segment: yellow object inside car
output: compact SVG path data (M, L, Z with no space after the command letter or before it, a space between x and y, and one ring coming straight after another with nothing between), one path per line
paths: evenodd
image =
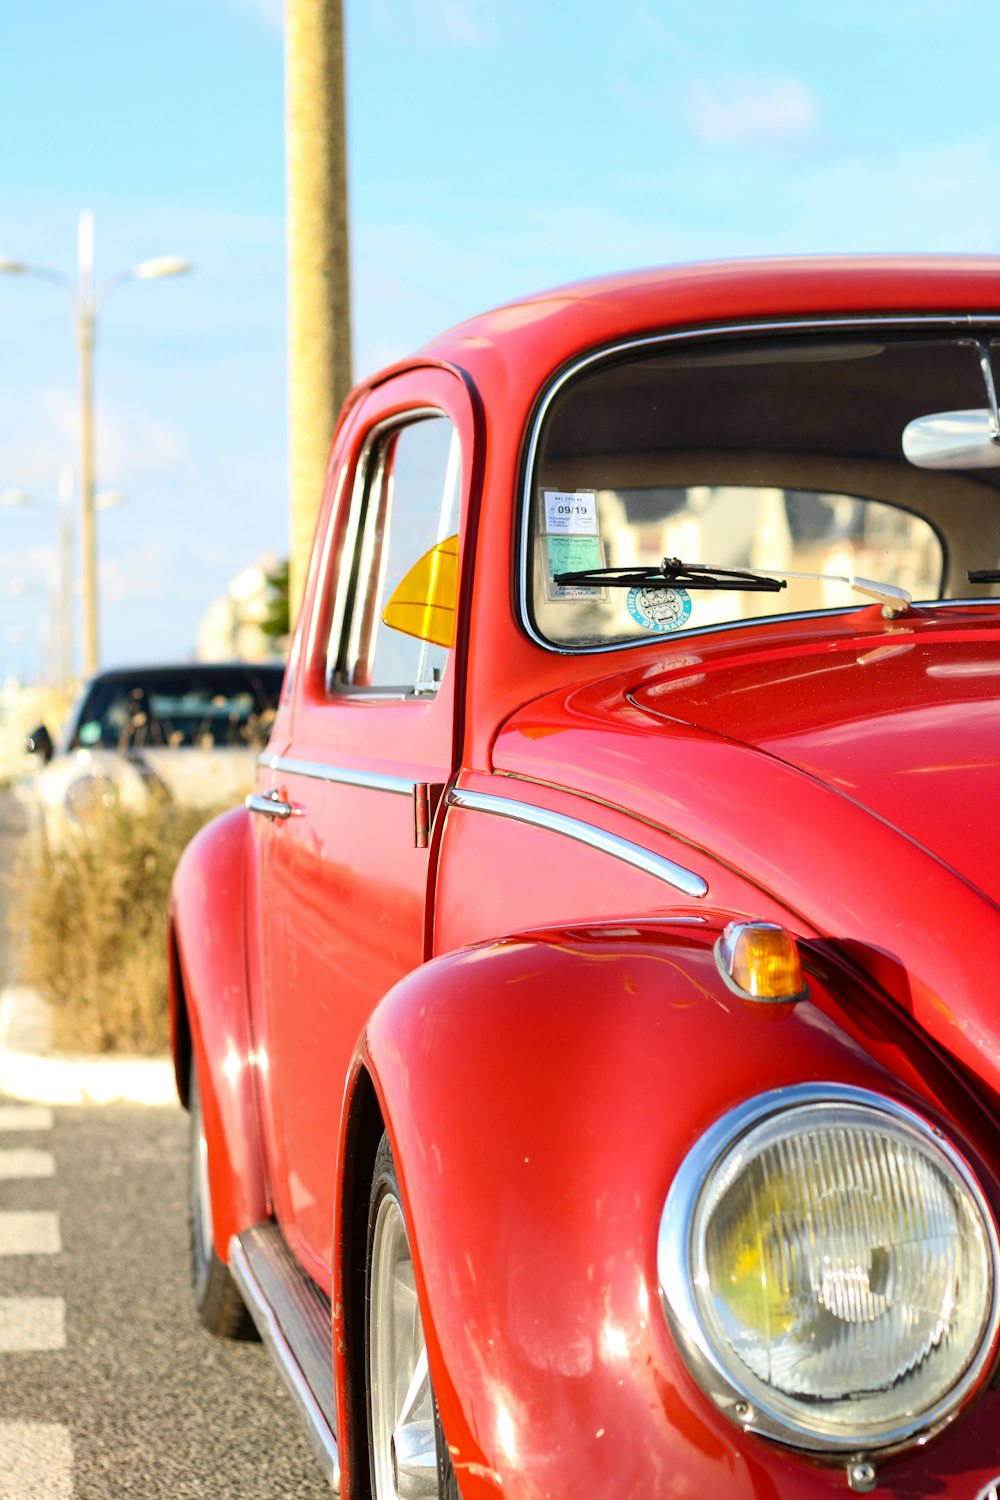
M458 536L451 536L436 544L418 560L398 584L384 607L382 618L385 624L406 634L443 647L451 647L454 641L458 578Z

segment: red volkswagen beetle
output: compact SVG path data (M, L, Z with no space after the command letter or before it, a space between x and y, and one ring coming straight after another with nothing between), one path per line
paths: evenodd
M201 1318L219 1334L256 1324L285 1375L333 1484L347 1497L823 1499L848 1492L977 1500L1000 1486L1000 989L1000 262L910 259L729 264L637 274L555 291L470 321L353 392L337 428L301 621L272 734L247 805L212 824L192 843L176 875L170 918L174 1050L179 1090L191 1113L194 1285Z

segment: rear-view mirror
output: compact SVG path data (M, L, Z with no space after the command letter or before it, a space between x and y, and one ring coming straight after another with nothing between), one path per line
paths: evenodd
M924 469L959 469L1000 467L1000 435L990 409L972 409L929 414L911 421L903 431L902 442L904 455L911 464Z

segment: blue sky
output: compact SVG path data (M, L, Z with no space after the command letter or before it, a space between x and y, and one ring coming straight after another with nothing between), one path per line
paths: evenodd
M836 7L807 0L705 0L701 6L622 0L345 0L354 370L361 377L459 319L517 295L593 273L695 258L797 252L921 250L1000 253L1000 134L994 77L1000 17L994 1L842 0ZM0 254L74 273L78 210L95 211L98 278L155 255L180 254L196 262L194 276L116 287L102 313L97 356L98 488L123 491L127 503L99 517L104 661L187 657L206 606L244 565L287 549L283 86L281 0L0 0ZM0 486L55 497L60 466L75 463L76 374L69 301L42 281L0 275ZM54 520L42 511L0 510L0 678L34 673L55 553Z

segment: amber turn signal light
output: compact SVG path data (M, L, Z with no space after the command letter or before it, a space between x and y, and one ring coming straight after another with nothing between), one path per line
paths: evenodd
M724 978L736 992L748 998L764 1001L789 1001L801 998L806 989L797 944L791 933L776 924L762 922L730 923L716 945L716 958Z

